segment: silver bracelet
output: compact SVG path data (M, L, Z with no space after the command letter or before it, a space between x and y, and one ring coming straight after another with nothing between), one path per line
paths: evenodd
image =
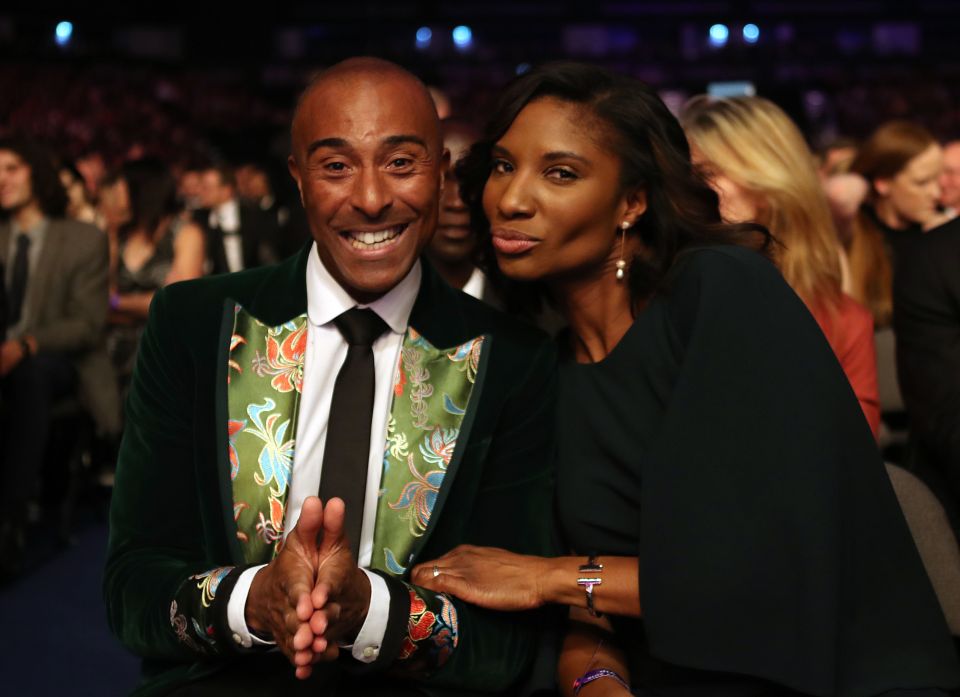
M603 569L603 565L598 563L595 555L589 555L587 564L578 566L579 576L577 580L577 584L584 588L586 599L586 607L591 616L599 617L603 614L598 612L594 608L593 590L595 586L602 585L602 576L596 575L602 573Z

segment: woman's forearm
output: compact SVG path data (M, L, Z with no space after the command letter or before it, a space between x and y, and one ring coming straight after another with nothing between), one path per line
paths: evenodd
M601 578L601 583L594 585L592 593L594 610L600 613L637 617L641 615L639 579L639 560L635 557L597 556L596 561L603 566L602 572L581 574L578 569L587 562L587 557L559 557L547 560L546 571L543 576L541 593L545 603L565 605L577 608L587 608L587 599L585 588L577 583L579 577Z
M629 684L630 676L624 655L617 645L608 624L590 617L583 610L571 609L570 618L558 661L557 672L557 679L561 694L565 697L572 697L574 693L573 682L591 670L604 669L613 671ZM589 697L596 695L627 693L613 678L604 677L590 683L581 689L578 697Z

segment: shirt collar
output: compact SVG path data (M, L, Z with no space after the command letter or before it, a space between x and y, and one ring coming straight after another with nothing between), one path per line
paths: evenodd
M406 332L410 315L420 289L422 269L418 259L404 278L392 289L378 299L367 305L360 304L335 280L319 258L316 242L310 248L306 274L308 318L312 325L320 326L328 323L344 312L354 307L368 308L374 311L390 328L393 333L402 334Z
M26 234L28 237L35 238L42 236L48 226L49 221L44 215L32 228L25 230L21 229L15 222L11 221L11 230L14 238L19 234Z

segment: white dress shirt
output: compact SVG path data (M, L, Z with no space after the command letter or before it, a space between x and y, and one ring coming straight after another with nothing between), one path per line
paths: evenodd
M226 262L230 272L236 272L244 269L242 239L239 234L240 224L240 211L237 199L230 199L211 211L209 217L209 226L221 229Z
M463 292L477 299L482 300L486 282L486 275L477 267L475 267L470 277L462 289Z
M306 271L308 316L307 343L293 463L285 513L284 536L293 528L299 518L304 499L318 493L330 409L336 377L346 357L348 345L332 320L353 307L367 307L377 313L390 329L373 343L375 370L375 395L372 419L367 477L358 564L361 568L370 567L387 423L392 400L393 387L403 339L420 286L421 270L419 261L396 287L369 305L359 305L333 278L320 260L315 243L311 248ZM371 662L377 658L389 615L390 596L386 583L379 575L367 572L371 585L370 610L352 648L352 654L358 661ZM257 566L242 573L228 600L228 622L235 641L245 647L265 643L250 634L245 621L246 598L254 576L263 566Z

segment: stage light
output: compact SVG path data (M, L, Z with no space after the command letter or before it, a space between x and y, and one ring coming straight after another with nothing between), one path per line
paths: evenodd
M471 28L465 25L459 25L453 29L452 34L453 41L458 48L463 49L469 48L472 44L473 38Z
M760 35L760 28L755 24L745 24L742 30L742 35L745 42L753 44L757 42Z
M729 38L729 28L724 24L720 24L718 23L711 26L709 30L709 39L712 46L719 47L724 46L727 42Z
M418 29L416 33L416 46L421 49L429 47L432 39L432 31L429 27L423 26Z
M530 71L531 66L528 62L523 62L518 64L515 69L516 75L522 75Z
M55 31L55 38L58 45L65 46L71 39L73 31L73 26L71 22L67 21L62 21L57 24Z

